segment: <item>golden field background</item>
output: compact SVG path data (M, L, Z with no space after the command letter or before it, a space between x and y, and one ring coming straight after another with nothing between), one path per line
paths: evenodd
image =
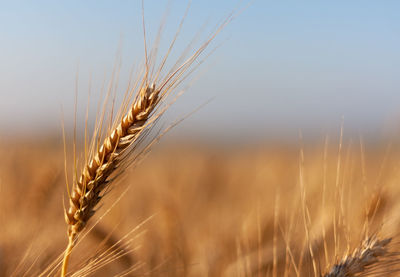
M120 181L106 197L101 207L89 224L91 230L74 250L71 260L71 274L83 268L91 261L93 276L314 276L312 260L320 275L328 272L328 268L360 244L366 236L376 235L380 238L394 237L389 247L391 252L400 251L397 237L400 220L399 205L400 153L398 145L385 142L364 143L358 138L340 140L338 135L302 143L215 144L181 141L162 143L156 146L140 164L124 172ZM67 241L63 210L63 199L68 199L64 173L64 157L62 143L55 139L18 140L2 140L0 153L0 276L37 276L64 251ZM111 260L109 264L95 271L96 256ZM361 276L392 276L377 269L374 274ZM123 238L123 242L108 252L104 251ZM397 264L385 263L385 269L398 268ZM130 189L116 202L128 185ZM55 271L47 273L51 276L60 274ZM101 216L99 223L91 228ZM125 275L116 275L127 270Z
M399 5L395 3L322 3L254 1L146 1L88 1L3 3L0 13L0 36L0 92L3 96L0 109L0 277L39 276L97 277L148 276L326 277L400 276L399 201L400 188L399 73ZM119 171L137 154L177 121L182 131L169 133L143 159L133 160L133 166ZM65 130L67 145L65 151L60 132L53 133L61 124ZM93 133L92 143L85 152L82 142ZM334 130L340 117L348 128ZM302 129L305 138L297 138L296 129ZM376 139L382 133L394 139ZM346 132L365 134L364 139ZM319 129L330 130L320 137ZM182 93L191 91L189 99ZM75 156L74 143L78 145Z

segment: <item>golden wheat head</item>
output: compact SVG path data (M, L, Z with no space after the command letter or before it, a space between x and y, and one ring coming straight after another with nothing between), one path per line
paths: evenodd
M126 99L130 99L134 91L138 91L131 104L123 103L112 128L107 129L103 142L99 144L101 129L101 125L95 132L93 140L81 172L74 182L69 197L69 208L65 210L65 219L68 225L68 234L69 242L64 257L61 275L65 277L70 254L77 238L95 212L96 207L115 178L111 176L117 173L117 169L126 167L133 159L129 157L133 150L139 147L147 133L169 105L160 108L161 103L165 103L165 99L202 61L197 61L196 65L192 66L214 38L234 17L231 13L225 20L209 37L202 45L193 51L191 56L185 59L185 53L180 57L170 71L165 74L163 68L179 33L181 24L166 54L156 70L155 66L157 58L157 44L147 56L146 37L145 39L145 67L143 71L143 76L139 78L131 92Z
M143 131L151 113L159 101L159 95L160 91L156 89L154 85L143 87L140 91L138 96L127 114L122 119L118 125L104 141L95 154L85 166L78 181L74 184L70 198L70 205L68 211L65 212L65 218L68 225L68 235L74 240L76 236L84 227L93 214L96 206L102 198L101 194L110 182L109 177L117 168L119 164L123 159L125 151L140 137L141 131Z

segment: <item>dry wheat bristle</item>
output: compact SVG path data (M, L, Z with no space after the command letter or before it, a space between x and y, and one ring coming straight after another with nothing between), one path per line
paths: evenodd
M375 266L377 266L381 259L382 259L389 255L388 246L391 241L391 238L380 240L375 237L371 237L363 241L362 245L354 250L352 254L343 258L342 261L336 264L331 268L330 272L324 275L324 277L347 277L358 276L368 270L370 270Z

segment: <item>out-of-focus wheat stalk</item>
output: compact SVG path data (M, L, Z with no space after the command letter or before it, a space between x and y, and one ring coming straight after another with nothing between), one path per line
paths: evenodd
M344 257L340 262L332 266L331 271L323 276L326 277L347 277L360 276L358 275L367 271L380 266L380 261L391 254L388 250L388 246L391 241L391 238L380 240L374 236L365 240L360 247L356 248L352 254ZM386 269L388 274L390 269Z

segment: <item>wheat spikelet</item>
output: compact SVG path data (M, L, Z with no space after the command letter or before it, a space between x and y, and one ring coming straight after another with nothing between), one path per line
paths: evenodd
M330 272L324 275L324 277L347 277L360 276L360 274L364 273L368 270L372 270L375 267L379 266L379 262L383 259L392 255L388 250L388 246L391 241L391 238L380 240L375 237L371 237L363 241L362 245L358 248L356 248L352 254L343 258L342 261L336 264L331 268ZM389 269L388 269L382 273L390 273Z

